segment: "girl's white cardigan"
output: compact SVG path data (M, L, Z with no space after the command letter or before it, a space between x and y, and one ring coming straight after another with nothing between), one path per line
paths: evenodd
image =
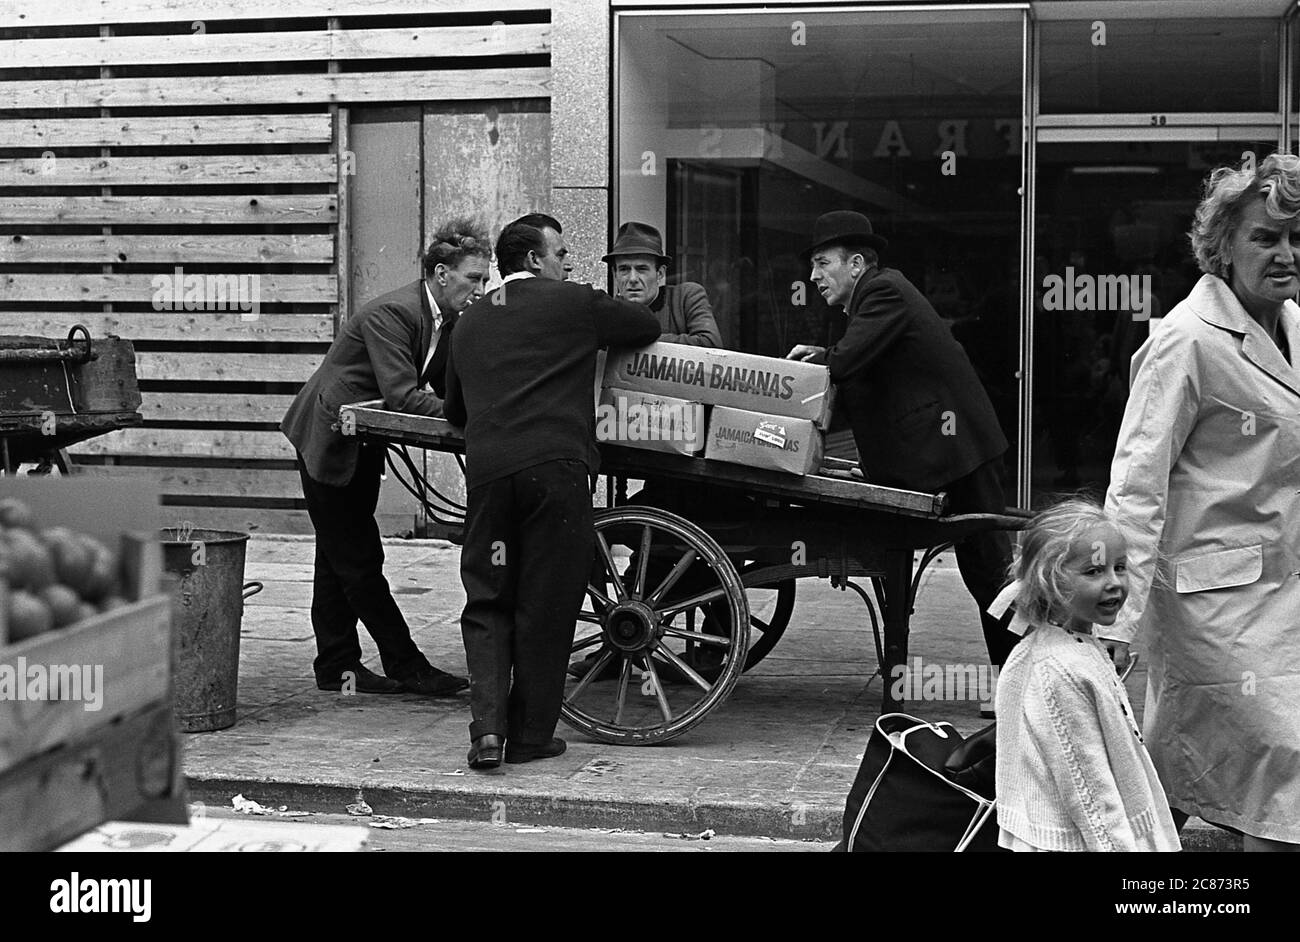
M1036 849L1058 851L1181 850L1165 795L1135 722L1127 695L1102 644L1095 639L1052 625L1036 625L1015 648L999 674L996 697L997 733L996 779L998 824L1010 836Z

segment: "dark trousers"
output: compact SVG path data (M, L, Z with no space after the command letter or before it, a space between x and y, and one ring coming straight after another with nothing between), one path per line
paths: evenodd
M523 745L549 744L559 719L571 646L594 554L594 526L587 468L580 462L555 459L471 488L467 496L467 519L460 569L467 598L461 621L471 685L471 739L492 733Z
M958 567L966 587L978 605L988 653L992 664L1002 667L1019 637L1004 628L1006 619L999 620L985 611L1009 579L1008 569L1012 558L1010 539L1006 531L991 530L971 536L955 545L955 551ZM1002 482L1002 461L1000 457L982 465L944 488L949 498L948 511L953 514L968 513L1003 513L1006 507Z
M357 629L358 618L364 625L379 649L383 671L389 676L402 677L430 664L411 639L409 627L395 601L382 569L384 558L381 538L375 517L385 450L384 446L363 443L354 477L343 487L325 485L310 477L299 453L298 465L308 512L316 532L316 542L311 616L318 652L313 665L318 680L333 681L362 658Z

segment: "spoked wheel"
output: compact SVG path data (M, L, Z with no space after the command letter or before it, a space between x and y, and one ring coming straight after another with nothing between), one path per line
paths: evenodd
M749 638L749 611L745 590L729 558L706 532L683 518L653 507L625 506L596 512L596 561L571 651L577 659L567 683L562 715L566 723L604 742L644 746L669 740L691 729L728 696L744 668ZM714 603L724 599L726 616L710 633L702 630L703 614Z
M796 580L791 578L768 585L748 587L746 591L750 613L751 638L744 670L749 671L767 656L781 638L789 623L795 602ZM719 617L725 620L726 614L717 615L716 610L727 608L724 601L713 604L708 627L716 624ZM758 564L746 567L745 571L760 568Z

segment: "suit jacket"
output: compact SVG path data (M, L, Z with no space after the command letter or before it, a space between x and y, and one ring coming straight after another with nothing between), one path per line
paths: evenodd
M650 307L659 320L662 332L659 341L709 347L721 347L721 336L704 288L697 283L686 282L679 285L663 287Z
M302 456L309 476L320 483L337 486L347 485L355 471L360 442L356 437L341 434L338 407L347 403L382 398L389 409L434 417L442 415L442 401L437 392L421 391L420 371L423 367L433 333L433 319L423 282L418 280L369 302L359 313L348 319L330 348L323 363L299 392L281 423L281 429ZM454 315L444 311L443 342L448 342ZM435 378L434 389L443 389L442 376Z
M592 474L599 468L593 399L597 349L608 346L642 346L659 339L660 323L645 305L615 299L584 285L532 277L510 281L467 308L454 331L447 368L446 419L465 429L467 488L472 488L547 461L572 460L584 463Z
M883 267L859 279L848 306L849 322L844 337L816 361L829 364L832 381L838 385L838 404L847 410L864 472L871 483L935 493L1005 451L1009 446L989 399L962 347L923 295L899 271Z

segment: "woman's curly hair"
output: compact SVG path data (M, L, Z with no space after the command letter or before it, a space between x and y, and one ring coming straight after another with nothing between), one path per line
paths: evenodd
M1221 167L1212 172L1205 182L1203 199L1196 209L1193 226L1189 234L1193 251L1201 271L1227 281L1230 277L1230 259L1229 244L1240 218L1241 210L1248 200L1257 195L1264 196L1266 213L1280 223L1300 217L1300 157L1277 153L1267 156L1252 172L1244 163L1242 168Z

